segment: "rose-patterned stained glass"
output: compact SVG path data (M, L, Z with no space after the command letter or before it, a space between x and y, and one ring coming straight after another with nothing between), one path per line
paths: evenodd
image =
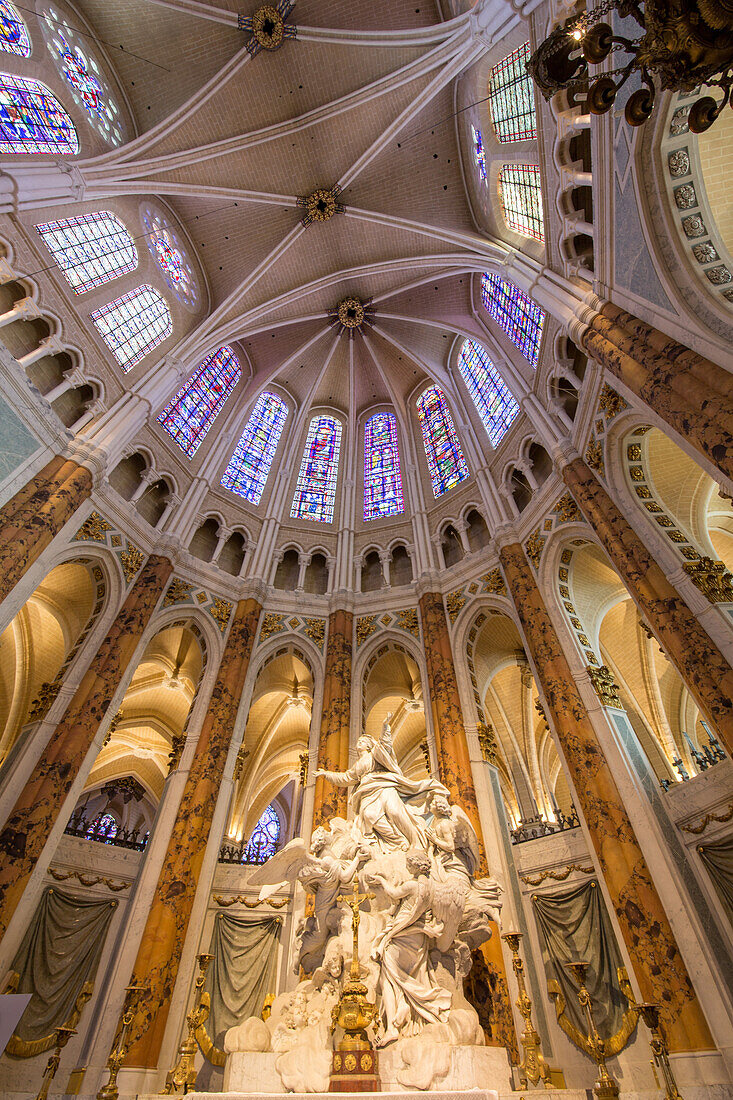
M89 48L89 39L82 37L52 5L44 11L41 25L48 48L60 73L68 85L75 102L86 113L89 123L111 145L120 145L124 138L122 121L118 107L99 65Z
M169 219L163 211L151 206L142 206L141 211L141 220L148 248L161 271L167 286L181 303L189 309L195 309L198 299L197 283L191 264L174 228Z
M279 818L271 804L265 810L259 819L244 850L241 863L250 864L262 864L276 852L280 842L281 830Z
M47 86L40 82L0 72L0 153L73 155L79 152L78 135L71 119Z
M481 130L471 125L473 143L474 157L480 178L485 181L487 177L486 159Z
M133 240L124 224L113 214L108 211L100 211L76 217L35 225L65 278L76 294L82 294L111 280L136 269L138 265L138 255Z
M156 419L189 458L193 457L241 376L239 361L230 346L223 346L203 360L194 373Z
M265 390L260 396L250 416L221 481L223 487L243 497L253 504L259 504L288 413L287 405L275 394Z
M459 443L443 391L437 386L431 386L417 400L418 414L422 431L425 451L435 498L445 493L469 476L468 468Z
M168 304L158 292L146 283L92 312L90 316L100 335L126 373L146 355L169 336L172 331L172 318Z
M368 520L402 513L404 509L403 492L395 415L383 412L371 416L365 424L364 445L364 519Z
M29 57L31 53L31 45L25 24L14 6L7 0L0 0L0 50L12 53L22 57Z
M533 299L513 284L494 275L486 273L482 278L482 300L486 309L532 366L536 368L539 356L543 328L546 315Z
M311 419L290 514L291 518L299 518L329 523L333 521L342 429L341 423L330 416L319 416Z
M532 80L525 67L531 55L530 42L526 42L509 54L492 69L489 80L489 104L492 122L496 136L501 143L536 138L536 118Z
M514 163L502 165L499 176L499 192L505 221L509 227L522 234L544 243L545 238L544 231L540 171L538 165Z
M458 367L480 417L488 434L492 446L496 447L519 412L519 405L491 360L485 348L478 342L471 340L465 340L459 353Z

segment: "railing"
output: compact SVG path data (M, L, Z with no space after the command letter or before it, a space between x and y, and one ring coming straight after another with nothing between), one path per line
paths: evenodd
M82 811L72 815L65 829L66 834L84 839L119 847L139 851L145 850L150 832L146 832L141 836L141 829L137 828L129 831L119 826L114 833L105 825L87 821Z
M702 725L707 735L709 743L700 750L696 749L692 740L687 733L683 731L683 735L687 742L692 760L698 770L698 774L714 766L722 760L727 759L726 754L717 738L713 734L705 722L701 720ZM681 757L675 757L672 763L683 783L695 777L688 774ZM660 784L665 791L669 791L672 786L677 784L669 779L661 779Z
M263 839L259 842L249 843L241 842L237 844L222 844L217 862L231 864L262 865L273 855L276 850L271 842Z
M580 823L577 811L573 805L569 814L565 816L560 809L556 811L556 821L546 821L541 817L521 822L519 826L510 830L512 844L519 844L545 836L551 835L564 831L578 828Z

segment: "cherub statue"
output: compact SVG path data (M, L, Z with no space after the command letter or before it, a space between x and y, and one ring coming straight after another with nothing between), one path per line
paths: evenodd
M339 786L355 785L350 798L355 814L355 826L380 852L386 852L428 847L422 815L425 811L429 797L435 793L449 793L440 782L432 778L416 780L404 776L393 752L392 734L388 714L379 741L365 734L359 737L356 747L358 756L354 765L343 773L319 770L316 774Z
M426 1024L446 1022L451 1006L451 992L436 983L429 955L431 944L442 931L442 923L430 919L428 915L433 903L433 893L430 878L431 863L427 854L417 851L406 856L407 869L411 877L398 886L389 883L381 872L372 872L370 880L379 884L390 899L400 903L384 931L377 940L371 957L380 962L381 1013L384 1029L378 1045L383 1046L403 1036L416 1035Z
M331 823L331 832L320 826L313 831L309 852L303 838L295 838L252 874L249 883L261 886L260 899L267 897L280 887L296 879L307 891L315 896L314 914L303 919L296 935L299 942L298 956L294 967L296 974L300 967L309 972L319 965L331 930L327 923L328 917L335 905L335 899L340 889L352 880L359 866L369 855L359 848L350 860L332 852L334 841L342 836L347 829L346 822L335 818Z

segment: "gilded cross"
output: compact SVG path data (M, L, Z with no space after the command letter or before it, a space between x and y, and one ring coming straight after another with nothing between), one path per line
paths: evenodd
M344 901L352 909L353 949L350 976L353 981L358 981L360 974L360 968L358 958L358 932L360 920L360 906L364 901L375 898L376 894L369 892L359 893L358 876L354 876L352 894L348 895L339 894L337 898L338 903Z

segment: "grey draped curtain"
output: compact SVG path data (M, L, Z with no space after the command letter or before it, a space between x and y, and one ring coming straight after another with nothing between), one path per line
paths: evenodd
M700 845L698 849L701 859L711 879L728 918L733 926L733 836L713 843Z
M54 1028L61 1025L74 1027L93 990L93 985L109 926L118 903L115 899L103 900L82 898L50 886L44 891L39 905L11 966L15 991L33 995L6 1049L8 1054L28 1058L51 1048L55 1040Z
M210 996L210 1015L203 1026L196 1033L203 1052L215 1064L220 1062L225 1032L244 1018L261 1014L265 998L270 993L274 993L279 938L282 918L278 916L262 916L219 913L215 919L209 952L213 957L207 973L204 990Z
M600 1034L607 1042L607 1054L617 1053L625 1045L634 1029L636 1018L623 991L631 992L624 966L600 889L593 880L552 895L534 895L533 908L539 932L549 993L553 996L559 1023L575 1044L590 1053L587 1041L587 1023L580 1007L574 982L564 963L571 961L588 962L586 982L593 1006L594 1022Z

